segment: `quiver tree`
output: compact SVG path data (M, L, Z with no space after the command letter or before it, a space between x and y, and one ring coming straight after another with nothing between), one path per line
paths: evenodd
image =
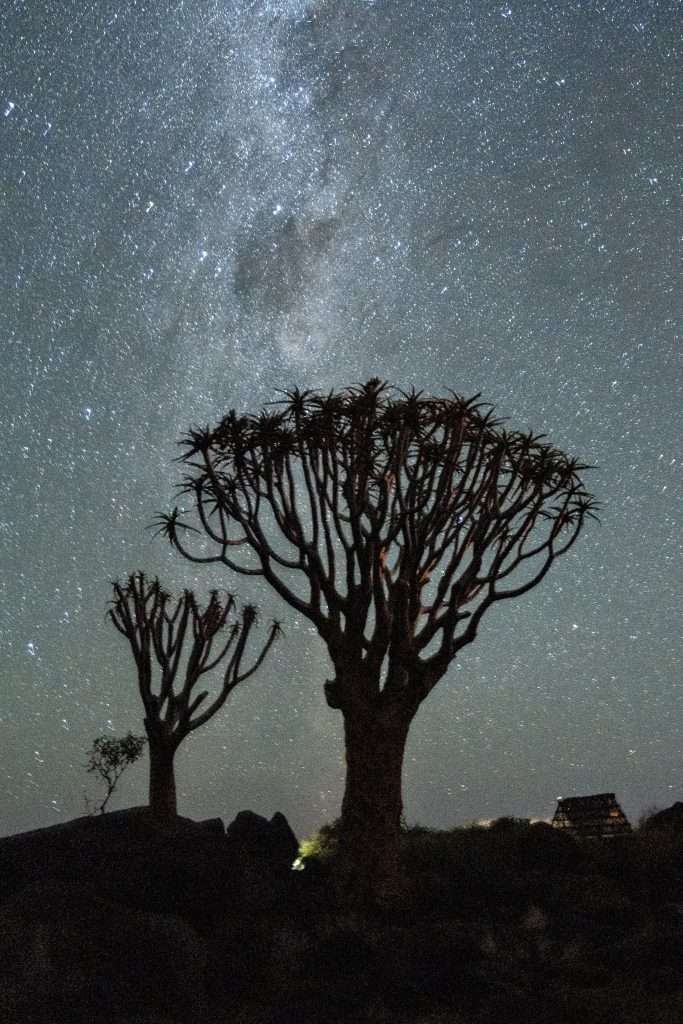
M178 508L160 518L161 530L184 556L195 562L220 562L233 572L263 577L283 599L314 624L329 652L335 676L325 684L326 699L344 718L347 773L340 825L339 869L342 884L358 897L389 895L398 886L402 763L409 726L420 705L444 675L460 649L474 640L484 613L496 602L520 596L539 584L556 558L571 549L595 505L578 475L586 467L544 442L543 437L509 431L478 400L399 392L374 379L365 385L323 395L308 391L288 391L279 409L241 417L231 411L215 429L193 429L182 442L187 473L180 492L192 498L195 524L185 522ZM200 551L191 550L191 534L200 532L208 543Z
M174 599L161 586L158 579L147 579L142 572L130 576L125 583L113 583L114 597L108 614L117 629L129 642L136 665L139 690L145 713L144 723L148 741L150 762L149 807L156 816L166 818L176 816L177 810L174 765L175 754L182 741L219 711L234 688L254 674L262 664L279 630L278 623L273 624L263 645L248 667L245 663L248 643L257 618L253 605L244 605L238 613L234 597L228 594L223 601L215 590L205 608L199 606L192 591L186 589L180 598ZM199 689L207 676L220 667L220 681L212 698L209 690Z

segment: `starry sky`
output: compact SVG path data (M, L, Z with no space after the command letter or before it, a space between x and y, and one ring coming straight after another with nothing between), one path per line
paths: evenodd
M602 514L534 592L490 610L478 635L420 710L412 728L404 773L406 820L442 828L506 814L548 817L558 796L614 790L630 818L683 797L681 656L683 359L680 288L683 14L679 0L221 0L5 0L0 9L0 349L2 446L0 450L0 834L43 826L84 813L84 794L99 795L83 766L95 735L144 731L131 654L105 616L113 579L143 568L172 588L228 586L263 609L262 636L271 615L282 617L285 632L262 672L234 694L219 716L189 739L176 757L180 813L196 818L282 810L300 836L338 814L343 783L342 719L325 704L322 685L332 670L311 625L280 605L263 584L190 565L146 528L156 512L173 504L178 439L193 423L214 423L230 408L255 411L283 386L339 387L377 375L403 387L483 395L516 429L546 432L553 444L595 465L585 482L604 504ZM141 762L123 776L114 806L146 802L146 766Z

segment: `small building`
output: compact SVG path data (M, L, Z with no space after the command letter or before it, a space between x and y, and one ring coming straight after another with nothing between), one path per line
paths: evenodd
M579 797L560 798L552 821L552 826L577 838L601 838L627 834L631 832L631 827L613 792Z

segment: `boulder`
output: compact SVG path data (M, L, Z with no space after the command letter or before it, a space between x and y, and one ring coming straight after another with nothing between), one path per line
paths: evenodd
M224 822L219 818L210 818L198 822L195 824L207 833L218 836L224 836L226 832Z
M234 912L240 913L253 897L261 904L279 899L289 883L290 869L298 851L298 843L284 816L278 813L269 820L251 812L241 812L226 833L221 819L198 822L179 817L167 822L156 821L147 808L132 808L101 815L83 817L61 824L0 839L0 903L39 881L49 882L53 888L76 885L87 888L95 896L143 912L176 915L201 929Z
M244 854L270 862L274 870L284 870L289 871L298 854L298 841L284 815L277 811L270 820L249 810L239 812L225 832L230 845Z
M29 886L0 905L0 1019L9 1024L31 1021L37 1024L59 1021L80 1024L147 1018L175 1022L207 1020L205 945L196 932L181 918L133 910L93 895L91 891L75 885L40 883Z
M683 831L683 802L677 801L671 806L667 808L656 812L650 815L643 824L644 830L666 829L670 829L678 831Z
M281 909L292 896L293 877L292 866L298 854L298 842L285 817L279 811L269 820L251 811L241 811L226 830L226 840L231 850L237 888L245 904L261 911Z
M145 911L182 916L197 922L219 916L233 905L235 894L234 852L228 846L222 823L217 819L205 824L181 817L166 823L157 822L146 808L133 808L101 815L79 818L63 824L0 839L0 901L40 880L50 879L54 886L74 884L85 885L97 896Z

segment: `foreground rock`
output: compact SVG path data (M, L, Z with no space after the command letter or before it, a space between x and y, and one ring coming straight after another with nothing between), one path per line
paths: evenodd
M298 854L298 842L284 815L278 812L269 820L251 811L241 811L227 828L226 839L236 867L237 887L251 907L265 909L275 906L292 884L292 865Z
M198 823L184 817L161 823L144 808L132 808L0 839L0 1021L4 1024L76 1024L169 1021L201 1023L206 1017L208 976L210 989L240 986L239 973L221 953L226 945L239 952L245 922L253 911L281 905L299 844L281 813L269 821L251 812L241 812L226 833L221 819Z
M225 912L236 902L234 853L229 849L221 822L197 823L183 817L166 824L158 823L145 808L134 808L94 817L83 817L64 824L0 839L0 901L39 880L49 879L53 887L72 883L88 887L94 895L144 911L176 915L199 921Z
M227 837L232 847L246 856L255 856L268 861L278 870L289 870L298 853L298 843L297 839L283 814L276 812L270 820L251 811L241 811L227 828Z
M683 831L683 802L678 801L671 806L651 814L643 826L646 831L650 830L667 829Z
M226 831L220 818L198 823L181 817L165 823L157 821L146 808L133 808L103 815L84 817L51 827L0 839L0 902L36 881L50 879L53 885L75 883L89 888L96 895L137 909L161 914L175 914L199 925L218 918L252 900L260 891L264 898L286 882L298 849L297 841L285 817L277 812L270 821L250 811L241 811Z
M91 891L73 885L46 883L30 885L0 905L0 1019L7 1024L62 1022L74 1024L120 1020L128 1017L153 1014L169 1021L206 1021L206 954L202 940L188 924L177 917L140 912L92 895Z
M404 903L389 913L363 912L338 904L331 881L334 864L328 860L297 873L289 870L293 840L281 815L270 821L250 813L239 814L225 835L221 822L197 823L181 819L162 828L136 810L0 840L0 882L6 893L0 904L0 1023L12 1024L337 1024L506 1024L515 1019L530 1024L593 1022L679 1024L683 1019L683 981L680 952L683 947L683 841L676 830L645 832L619 840L581 844L538 826L505 830L411 831L402 837L407 884ZM128 902L138 886L145 894L146 907ZM148 908L183 905L183 915ZM108 890L106 896L95 888L94 877Z

